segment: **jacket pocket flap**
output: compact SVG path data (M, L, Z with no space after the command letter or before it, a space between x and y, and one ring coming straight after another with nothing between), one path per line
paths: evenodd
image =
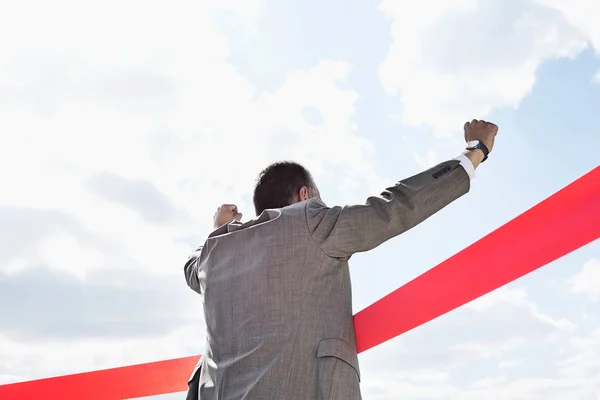
M319 344L317 352L317 358L326 357L335 357L345 362L354 368L358 376L360 382L360 373L357 353L354 348L344 341L337 339L324 339Z

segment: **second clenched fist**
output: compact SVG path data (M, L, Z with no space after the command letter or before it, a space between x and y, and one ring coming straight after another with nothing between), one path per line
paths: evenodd
M238 212L237 206L232 204L222 204L217 210L213 218L214 228L217 228L234 220L240 221L242 217L242 214Z
M498 126L492 123L482 120L477 120L473 120L465 123L464 128L465 137L465 141L468 142L475 140L481 141L488 149L491 152L494 145L494 140L496 135L498 131Z

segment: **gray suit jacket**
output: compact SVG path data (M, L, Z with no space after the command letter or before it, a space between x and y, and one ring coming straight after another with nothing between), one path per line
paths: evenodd
M367 251L413 227L469 191L469 177L459 162L451 160L400 182L384 191L381 195L368 198L366 204L330 208L317 198L275 210L266 210L256 219L243 223L234 222L223 226L210 234L204 245L191 255L184 269L188 285L202 296L207 332L205 350L199 365L199 400L274 399L298 400L315 399L360 400L360 374L353 323L351 282L347 260L355 253Z

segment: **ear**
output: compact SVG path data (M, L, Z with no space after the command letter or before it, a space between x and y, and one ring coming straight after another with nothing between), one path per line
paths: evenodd
M299 191L298 196L299 194L299 201L304 201L309 199L309 191L307 187L305 186L303 186Z

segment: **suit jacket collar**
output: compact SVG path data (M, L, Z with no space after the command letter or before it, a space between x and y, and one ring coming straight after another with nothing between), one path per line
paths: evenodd
M270 210L265 210L256 218L243 223L235 220L221 226L209 234L208 238L210 238L234 232L239 230L244 229L274 220L280 217L282 211L275 209Z

